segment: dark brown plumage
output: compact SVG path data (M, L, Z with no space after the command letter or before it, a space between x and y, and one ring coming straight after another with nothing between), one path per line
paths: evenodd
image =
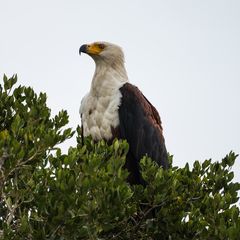
M154 107L141 92L138 88L129 83L125 83L120 89L122 96L121 103L119 107L119 119L120 121L119 138L127 140L129 144L130 148L127 156L126 167L130 171L129 180L130 184L135 184L144 183L139 170L139 161L145 154L164 168L168 168L167 151L165 145L165 141L162 132L161 120L157 111Z

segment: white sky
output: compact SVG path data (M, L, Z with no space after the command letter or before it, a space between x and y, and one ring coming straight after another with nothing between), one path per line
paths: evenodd
M174 154L174 165L182 166L187 162L191 163L195 160L202 161L207 158L219 160L232 150L240 153L240 26L240 1L226 0L203 0L199 1L187 0L158 1L128 0L113 1L109 0L81 1L46 0L36 1L28 0L14 1L10 0L6 1L0 0L0 77L5 73L9 76L17 72L19 79L19 84L32 86L37 92L46 92L48 96L48 105L55 115L60 109L66 109L70 116L70 126L74 128L80 123L79 112L80 101L89 89L91 80L94 70L94 62L86 55L78 56L79 45L99 40L109 41L118 44L124 49L128 73L131 83L137 85L158 110L162 119L167 148L170 153ZM239 157L235 169L236 180L240 181L240 159ZM75 144L74 137L64 148Z

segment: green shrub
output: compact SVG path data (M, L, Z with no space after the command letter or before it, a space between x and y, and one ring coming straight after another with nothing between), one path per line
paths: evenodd
M207 160L202 163L196 161L191 170L187 164L184 168L172 167L167 171L155 165L147 156L141 160L142 175L148 183L147 187L137 186L130 186L126 181L128 173L123 167L128 149L128 145L126 141L115 140L110 146L103 141L95 143L89 138L81 139L79 126L77 130L77 146L70 147L67 154L62 153L58 145L74 135L74 130L64 128L68 121L67 111L61 111L56 117L51 117L50 109L46 105L46 94L36 94L32 88L20 86L16 87L17 75L9 79L4 76L3 83L0 87L0 239L7 239L153 239L197 239L202 240L209 239L239 239L240 233L240 220L239 209L236 205L240 184L232 182L234 175L231 170L237 155L231 152L219 162L214 162ZM169 162L173 161L170 155Z

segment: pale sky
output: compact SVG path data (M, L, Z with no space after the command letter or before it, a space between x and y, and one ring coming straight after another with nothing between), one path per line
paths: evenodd
M80 1L46 0L36 1L28 0L14 1L10 0L6 1L0 0L0 78L5 72L8 76L17 73L19 80L18 84L31 86L38 92L46 92L48 96L48 105L54 114L63 109L67 110L70 117L69 126L75 129L80 122L79 109L81 98L88 92L94 70L94 62L86 55L78 56L78 50L82 44L100 40L112 42L121 46L125 52L126 66L130 82L138 87L158 110L163 122L164 134L168 151L174 155L174 165L184 166L186 162L192 164L194 160L202 161L206 159L220 160L232 150L240 154L240 1L228 0L183 0L161 1L126 0L116 1L110 0ZM237 181L240 181L240 157L234 168ZM76 142L74 138L63 146L65 150L70 146L75 146Z

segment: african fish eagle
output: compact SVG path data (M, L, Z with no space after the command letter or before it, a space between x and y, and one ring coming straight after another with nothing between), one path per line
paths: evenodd
M91 136L96 141L103 139L110 143L116 138L121 139L126 139L129 145L129 151L126 158L126 162L125 166L129 172L128 180L130 184L145 184L140 173L139 161L145 155L149 156L153 160L164 168L168 168L167 152L163 135L163 131L159 114L155 108L142 93L137 87L129 83L127 73L124 64L124 55L122 49L118 46L114 44L106 42L93 42L95 43L82 45L79 50L79 54L84 53L88 54L95 62L96 66L89 93L81 100L80 114L82 125L83 136Z

